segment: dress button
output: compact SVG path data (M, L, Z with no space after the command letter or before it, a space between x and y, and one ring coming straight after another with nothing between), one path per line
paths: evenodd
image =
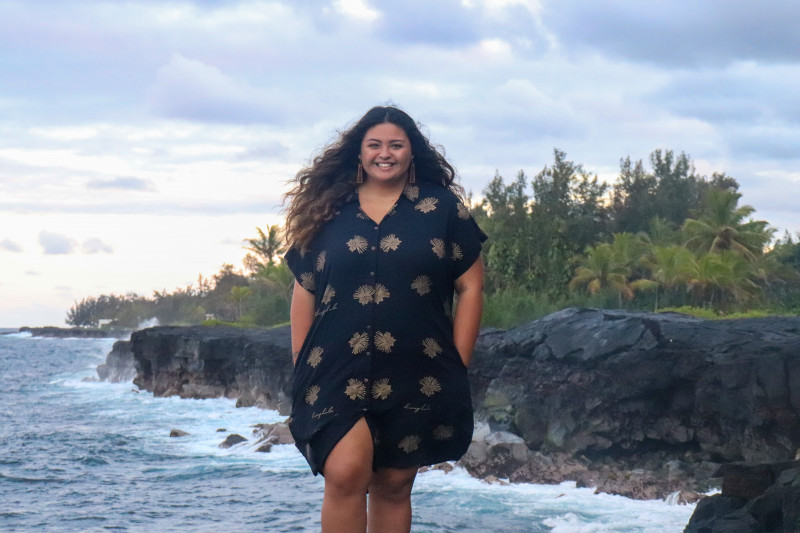
M377 230L375 231L379 230L379 227L378 226L374 226L374 230Z
M367 330L371 330L371 328L372 330L371 325L367 325L366 328Z
M374 277L375 276L375 272L371 272L368 274L372 277Z
M366 383L369 383L370 379L368 378L364 378L364 380L362 380Z
M367 356L371 356L371 351L367 351L366 354Z
M376 246L373 245L372 247L371 245L371 249L372 251L376 250Z

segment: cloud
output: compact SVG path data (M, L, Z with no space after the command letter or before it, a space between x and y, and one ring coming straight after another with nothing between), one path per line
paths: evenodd
M110 245L103 242L98 238L89 238L84 241L81 248L83 252L87 254L104 253L113 253L113 247Z
M65 235L44 231L40 231L38 238L38 242L43 249L45 255L64 255L74 253L76 246L76 242Z
M577 51L600 50L613 56L671 66L721 64L744 60L756 60L770 62L790 62L800 60L800 34L797 30L797 22L800 18L800 3L793 0L784 0L765 3L742 0L675 2L677 1L645 2L634 0L570 0L560 1L549 0L544 4L543 21L556 34L562 46Z
M234 160L238 162L245 161L253 161L274 159L283 157L289 153L290 148L281 142L275 141L261 143L261 144L249 147L239 153L235 156Z
M277 123L283 118L281 104L270 91L252 86L245 82L237 80L224 73L220 69L197 60L187 58L180 54L174 54L170 62L158 71L155 83L150 87L147 93L148 104L155 113L164 117L206 122L259 123Z
M460 0L440 0L433 2L426 0L405 0L401 2L394 0L373 0L372 4L381 14L373 34L377 38L394 42L419 43L443 46L458 46L478 42L481 34L473 11L465 7Z
M0 249L10 252L18 253L23 251L22 246L9 239L3 239L0 243Z
M133 177L119 177L111 179L95 179L88 182L87 187L91 189L115 189L139 191L153 191L154 189L153 185L150 181Z

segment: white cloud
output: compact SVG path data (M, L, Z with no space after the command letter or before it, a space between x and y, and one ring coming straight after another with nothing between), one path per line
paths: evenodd
M113 189L139 191L150 191L154 190L154 186L150 181L133 177L116 177L118 178L104 179L97 179L91 180L87 183L87 187L91 189Z
M73 253L76 248L76 242L72 239L64 235L56 233L53 233L46 231L39 232L38 241L45 255L64 255Z
M197 60L187 58L179 54L174 54L170 62L159 70L155 82L148 91L148 103L155 113L164 117L198 121L249 123L279 123L283 117L281 106L273 92L254 87L243 81L237 80L223 73L220 69Z
M85 240L82 244L81 249L85 254L106 253L108 254L113 253L113 247L98 238L90 238Z
M9 239L3 239L0 243L0 249L5 250L3 251L18 253L23 251L22 247L17 243Z

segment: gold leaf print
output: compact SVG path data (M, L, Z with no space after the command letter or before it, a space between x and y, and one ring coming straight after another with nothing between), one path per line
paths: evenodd
M366 395L366 388L363 382L359 380L350 378L348 381L348 386L346 387L345 394L352 400L360 399L364 399Z
M427 338L422 341L423 349L424 354L431 358L435 357L443 351L442 349L435 339L431 338Z
M360 254L367 250L368 244L367 239L359 235L355 235L354 237L347 241L348 250L352 252L357 252Z
M326 251L322 251L317 257L316 262L316 269L318 272L322 272L324 268L326 260Z
M336 294L334 289L331 285L327 285L327 286L324 292L322 300L321 300L323 304L329 304Z
M349 341L350 346L354 355L362 352L366 350L369 344L369 341L367 333L358 333L358 332L353 335Z
M398 448L402 449L405 453L409 454L414 451L418 449L421 441L420 437L415 435L408 435L401 440L398 445Z
M414 279L411 285L411 288L417 291L419 295L424 295L430 293L430 289L432 285L431 279L426 275L421 275Z
M442 425L437 425L433 430L433 435L435 440L446 440L452 437L454 433L454 429L450 426Z
M380 303L385 299L389 298L390 294L387 288L380 284L376 284L374 291L374 300L376 304Z
M431 376L427 376L422 378L419 382L421 386L420 391L425 395L429 397L432 396L438 392L442 390L438 380Z
M300 277L301 279L301 286L305 289L312 292L315 288L315 281L313 273L309 272L307 273L302 273Z
M457 216L462 219L467 220L471 217L469 210L463 203L459 202L457 204L457 209L458 211Z
M384 378L375 382L372 387L372 395L374 399L378 399L383 400L387 399L392 392L393 392L388 378Z
M372 286L366 285L362 285L354 292L353 297L355 299L362 305L366 305L372 302L375 290Z
M452 258L455 262L455 260L459 260L463 258L463 255L461 247L457 244L456 243L452 243Z
M390 332L377 332L375 336L375 344L376 348L386 353L391 353L391 350L397 340L392 336Z
M305 400L309 405L313 405L317 401L319 392L320 392L320 387L317 385L313 385L307 389L305 396Z
M394 234L391 234L382 238L380 242L380 247L383 252L387 252L397 250L402 241Z
M323 348L319 347L314 347L309 353L309 355L307 359L307 363L314 368L322 361Z
M432 251L442 260L445 256L445 244L443 240L436 238L430 240L430 244L432 245Z
M432 197L428 197L418 202L414 209L421 211L423 213L427 213L435 210L438 202L438 198Z
M419 196L419 187L414 185L409 185L407 184L404 189L403 193L411 202L415 201Z

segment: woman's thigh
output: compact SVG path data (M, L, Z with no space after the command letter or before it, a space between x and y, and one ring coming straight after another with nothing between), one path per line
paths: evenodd
M373 455L373 438L366 420L362 416L338 442L328 456L321 472L325 478L326 489L330 486L356 491L367 489L372 475Z

